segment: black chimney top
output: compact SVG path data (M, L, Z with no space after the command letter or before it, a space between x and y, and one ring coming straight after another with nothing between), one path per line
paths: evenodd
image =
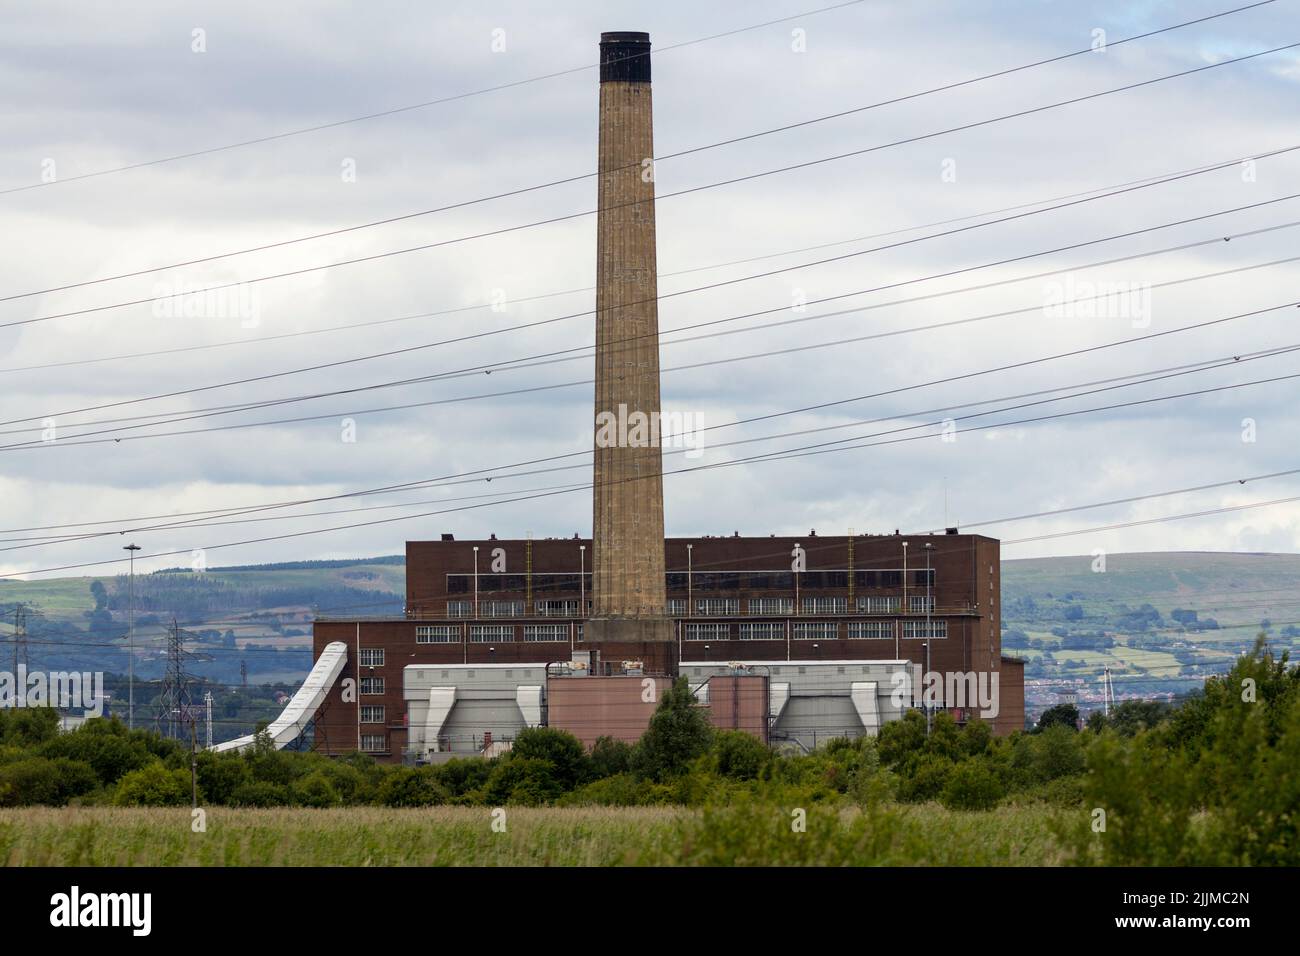
M603 32L600 38L600 82L624 81L649 83L651 79L650 56L651 45L649 34L642 32Z

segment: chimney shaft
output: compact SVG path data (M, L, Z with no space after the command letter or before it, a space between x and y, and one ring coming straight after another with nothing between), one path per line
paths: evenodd
M602 33L600 48L594 483L593 548L593 617L590 640L672 641L671 623L666 617L662 467L659 433L660 400L650 50L648 33Z

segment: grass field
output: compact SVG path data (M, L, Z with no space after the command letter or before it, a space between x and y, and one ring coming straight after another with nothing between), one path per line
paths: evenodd
M597 866L650 864L793 865L1056 865L1063 859L1051 836L1051 818L1067 812L1039 806L1005 807L986 813L959 813L929 804L895 808L877 822L850 811L810 808L807 832L792 832L788 808L767 805L727 808L708 813L674 808L505 808L505 832L494 832L491 809L448 807L421 809L210 809L205 833L192 833L189 809L84 808L0 810L0 862L9 866L284 866L307 865L386 866Z

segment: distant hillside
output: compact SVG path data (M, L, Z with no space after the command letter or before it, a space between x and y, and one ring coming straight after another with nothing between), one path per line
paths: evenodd
M1294 649L1300 637L1300 555L1196 552L1108 554L1104 571L1094 571L1094 557L1083 556L1005 561L1002 568L1003 652L1026 658L1032 711L1057 703L1057 690L1078 690L1082 710L1100 705L1100 675L1108 665L1120 696L1177 695L1199 686L1206 675L1226 670L1232 657L1251 644L1261 630L1275 649Z
M375 615L402 613L406 585L403 555L337 561L310 561L211 569L200 574L188 569L168 569L135 577L137 658L136 672L146 679L162 675L164 635L174 617L187 634L186 648L196 656L187 666L191 672L217 682L238 683L242 661L252 682L299 681L310 667L311 622L316 613ZM34 666L126 672L125 649L129 602L128 579L126 574L109 577L86 577L0 582L0 642L12 642L15 605L22 603L30 608L28 619L29 656ZM0 668L10 664L0 657Z
M1004 561L1002 603L1005 653L1026 658L1031 712L1056 703L1058 690L1077 689L1085 709L1099 701L1100 673L1109 665L1121 695L1150 696L1184 693L1220 670L1263 629L1274 647L1295 647L1300 630L1300 554L1172 553L1109 554L1104 572L1094 571L1092 556ZM311 621L316 613L371 615L401 614L405 589L405 563L401 554L351 560L306 561L212 569L201 573L179 568L136 576L138 672L145 680L162 676L164 635L173 616L187 632L190 672L218 683L237 684L242 660L252 682L297 681L309 670ZM11 642L15 604L29 605L29 656L34 667L126 671L127 577L121 576L0 583L0 644ZM9 667L9 650L0 646L0 670Z

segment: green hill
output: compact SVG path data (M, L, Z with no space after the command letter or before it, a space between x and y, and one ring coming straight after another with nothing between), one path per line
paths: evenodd
M1197 552L1108 554L1104 571L1095 571L1091 555L1008 561L1002 567L1004 653L1026 658L1030 709L1036 713L1058 701L1058 691L1076 690L1084 711L1100 705L1100 674L1110 666L1118 696L1177 696L1197 687L1207 674L1225 671L1233 658L1262 632L1274 648L1293 648L1300 637L1300 555Z

